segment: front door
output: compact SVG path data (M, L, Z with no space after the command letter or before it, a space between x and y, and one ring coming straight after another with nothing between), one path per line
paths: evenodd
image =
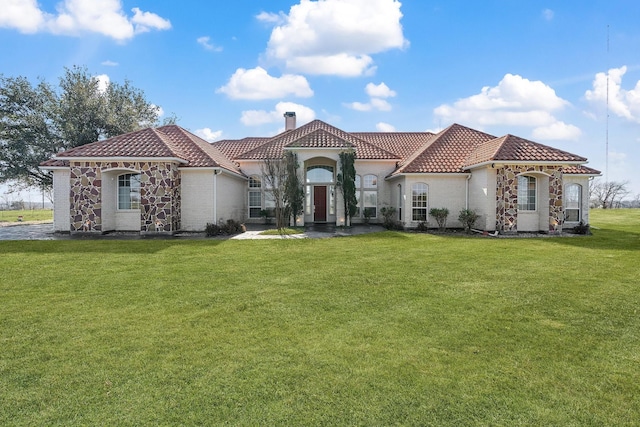
M327 198L327 186L314 186L314 222L326 222L327 218L326 200Z

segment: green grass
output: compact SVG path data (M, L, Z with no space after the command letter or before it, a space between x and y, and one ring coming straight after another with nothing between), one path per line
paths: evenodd
M23 216L22 221L36 221L53 220L53 211L50 209L38 209L36 210L0 210L0 222L19 222L19 216Z
M637 425L640 415L640 210L593 211L594 236L565 238L501 239L388 232L333 239L258 240L20 241L0 242L0 425L505 425Z
M265 230L259 233L261 235L288 235L303 234L304 232L304 228L300 227L301 228L294 228L290 227L288 228L284 228L279 230L277 229L271 229Z

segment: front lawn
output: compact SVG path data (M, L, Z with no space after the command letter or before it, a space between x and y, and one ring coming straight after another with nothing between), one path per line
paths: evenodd
M53 211L50 209L36 209L34 210L0 210L0 222L9 222L32 221L53 221Z
M244 240L128 240L0 241L0 425L506 425L634 425L640 418L640 210L593 211L594 236L561 238L503 239L392 232L326 239Z

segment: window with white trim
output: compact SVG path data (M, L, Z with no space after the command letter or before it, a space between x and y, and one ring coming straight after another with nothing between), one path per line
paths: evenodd
M523 211L536 211L536 193L537 195L536 186L536 178L531 176L521 175L518 178L518 188L517 192L518 198L518 210Z
M140 209L140 174L124 174L118 176L118 210Z
M363 176L363 189L362 193L363 211L363 215L368 215L369 218L377 218L377 176L369 174Z
M421 222L427 221L428 199L428 185L424 183L413 183L412 186L412 221Z
M254 175L249 178L249 191L248 195L249 199L249 218L260 218L260 212L262 209L262 195L261 190L262 184L261 177Z
M565 203L565 221L570 222L579 222L581 219L582 191L582 186L578 184L568 184L565 189L564 199Z
M356 211L354 215L354 217L361 217L361 211L362 213L361 204L361 185L362 181L360 175L356 175L355 178L355 191L357 203L356 206Z

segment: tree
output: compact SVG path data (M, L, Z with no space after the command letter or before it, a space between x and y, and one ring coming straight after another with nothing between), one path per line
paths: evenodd
M284 200L286 176L287 170L284 158L275 158L271 159L265 159L262 164L262 174L264 179L265 189L265 197L272 197L274 204L274 215L276 222L276 228L280 230L286 227L285 220L286 216Z
M630 193L628 189L627 190L628 181L621 182L611 181L606 181L594 180L589 187L589 196L592 206L596 207L600 207L604 209L619 207L620 203L624 197Z
M304 192L302 183L298 174L299 165L296 154L290 151L286 151L284 157L286 172L286 178L284 192L284 202L287 219L293 218L293 222L295 226L297 216L303 214L304 202Z
M57 89L42 80L33 86L25 77L0 77L0 182L16 182L21 187L38 187L44 190L50 189L52 184L51 174L40 170L37 166L57 153L71 148L154 125L158 122L158 108L146 100L143 92L133 87L128 80L121 84L111 82L102 87L99 79L89 74L85 67L66 68Z
M345 225L350 226L351 224L351 219L356 212L357 208L357 201L355 183L356 174L355 167L355 160L356 156L354 150L339 152L340 164L340 172L337 176L337 184L343 196L345 219Z

